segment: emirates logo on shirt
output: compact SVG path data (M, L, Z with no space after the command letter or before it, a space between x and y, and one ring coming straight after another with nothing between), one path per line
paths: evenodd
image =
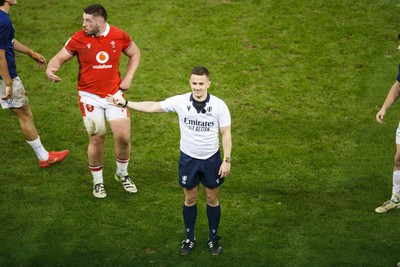
M96 56L97 63L98 61L100 64L104 64L105 63L109 60L109 56L107 52L103 51L100 51Z

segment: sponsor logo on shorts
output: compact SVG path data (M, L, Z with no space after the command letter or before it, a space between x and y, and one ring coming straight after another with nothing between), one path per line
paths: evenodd
M9 105L12 105L13 101L13 98L10 98L4 101Z
M87 104L86 103L86 107L87 111L92 112L94 110L94 106Z
M187 176L182 176L182 184L186 184L187 178Z

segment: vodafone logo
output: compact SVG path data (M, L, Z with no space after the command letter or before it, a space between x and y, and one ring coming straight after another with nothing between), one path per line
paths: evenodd
M97 62L101 64L100 65L96 65L92 66L94 70L95 69L110 69L114 66L112 65L105 65L106 61L107 63L109 59L109 57L108 53L104 51L99 51L101 52L97 53L96 58Z
M104 64L105 63L109 60L109 56L107 52L103 51L100 51L96 56L97 63L98 61L100 64Z

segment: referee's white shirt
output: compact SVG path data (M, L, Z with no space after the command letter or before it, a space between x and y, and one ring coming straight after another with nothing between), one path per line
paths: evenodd
M198 113L192 104L191 97L192 93L188 93L181 95L177 95L160 102L162 109L166 112L176 112L179 117L180 131L181 133L180 148L183 153L197 159L207 159L216 153L219 148L219 128L231 125L231 118L229 110L225 102L217 97L210 95L210 98L202 112Z

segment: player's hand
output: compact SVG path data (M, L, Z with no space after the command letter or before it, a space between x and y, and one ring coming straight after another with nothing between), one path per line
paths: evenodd
M31 55L30 55L32 59L33 59L38 63L38 67L40 68L44 68L45 67L47 63L45 58L41 55L37 53L32 51Z
M225 160L221 165L220 170L219 168L219 173L218 173L222 179L223 176L224 177L228 176L230 174L231 164L231 163L226 162Z
M1 99L6 100L10 98L11 98L12 94L12 85L10 86L6 86L5 95L1 97Z
M377 122L382 124L383 122L384 117L386 113L387 112L383 109L380 109L378 113L376 114L376 118Z
M60 79L55 73L59 70L55 68L47 68L46 73L47 76L50 81L56 83L61 81L61 77Z
M122 80L121 78L120 90L125 91L129 89L131 85L131 80L128 80L125 76Z
M123 106L125 103L126 102L125 99L121 99L114 96L110 94L108 94L108 96L106 98L109 104L109 105L116 106Z

